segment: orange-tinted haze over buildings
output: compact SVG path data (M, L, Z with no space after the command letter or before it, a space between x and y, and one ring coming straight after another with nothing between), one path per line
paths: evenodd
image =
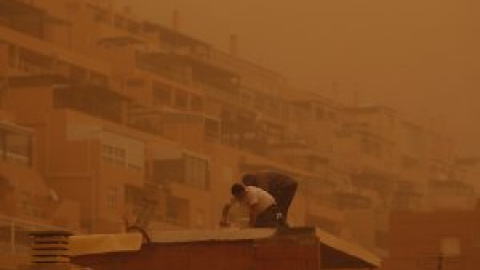
M478 13L480 2L472 0L304 0L300 1L256 0L235 1L231 0L122 0L130 5L137 14L165 24L171 24L173 10L177 9L180 14L180 30L204 40L221 49L228 50L228 36L233 33L238 35L239 55L280 71L291 80L293 84L302 85L328 95L332 94L332 85L336 85L337 92L336 96L346 101L352 100L354 90L360 92L360 102L378 103L394 107L423 119L433 119L437 126L444 119L448 133L453 135L464 153L473 154L480 153L480 128L476 117L480 112L479 100L480 80L480 20Z

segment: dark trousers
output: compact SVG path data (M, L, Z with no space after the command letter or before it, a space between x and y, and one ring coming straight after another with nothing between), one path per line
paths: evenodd
M277 205L272 205L264 211L257 216L254 226L256 228L276 228L285 227L286 225L285 221Z
M284 220L287 221L287 216L289 208L294 197L297 189L298 184L294 182L294 184L289 185L278 190L272 191L272 195L275 199L278 207L283 216Z

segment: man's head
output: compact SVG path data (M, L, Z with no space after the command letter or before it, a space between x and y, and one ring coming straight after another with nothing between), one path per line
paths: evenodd
M231 194L236 198L242 198L245 194L245 186L243 184L239 183L234 183L231 188Z
M242 183L246 186L257 186L257 179L256 175L252 174L245 174L242 178Z

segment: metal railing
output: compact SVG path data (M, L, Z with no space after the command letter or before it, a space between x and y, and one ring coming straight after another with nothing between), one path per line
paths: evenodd
M0 215L0 253L7 254L25 254L29 253L30 247L30 241L29 232L34 231L57 230L64 230L64 228L60 228L52 225L38 223L6 216Z

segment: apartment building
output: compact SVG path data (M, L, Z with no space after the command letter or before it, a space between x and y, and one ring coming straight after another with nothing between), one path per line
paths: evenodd
M391 217L390 256L384 260L383 269L478 269L478 256L474 255L478 253L479 245L478 227L479 217L478 208L471 210L446 210L424 213L396 213Z
M4 149L0 170L4 175L0 188L6 194L2 213L12 219L20 218L50 226L67 227L79 232L104 233L124 231L127 225L138 224L150 230L191 228L202 229L215 228L218 224L221 208L229 198L229 186L243 174L259 170L277 170L295 177L301 184L290 213L290 222L294 225L313 225L375 250L385 250L390 210L410 210L432 208L439 193L455 195L465 208L471 206L472 193L463 179L451 178L446 183L439 180L439 172L456 172L451 142L439 133L404 119L392 109L380 106L352 107L291 86L283 75L235 56L235 39L230 53L222 52L207 43L165 26L137 18L130 10L116 9L113 1L57 0L22 1L18 0L0 0L0 99L7 133L0 133ZM22 203L21 195L11 192L11 180L28 173L31 177L21 177L24 185L39 186L31 189L29 198L55 198L53 203L63 205L56 218L48 216L43 209L31 210L39 216L22 215L22 211L5 205ZM240 227L244 219L240 210L236 218ZM36 201L29 204L40 207L42 203Z

